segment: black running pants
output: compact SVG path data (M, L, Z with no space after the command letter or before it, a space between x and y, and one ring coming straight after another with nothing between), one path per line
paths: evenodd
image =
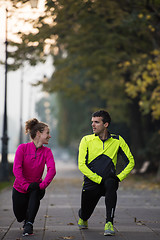
M105 195L106 215L106 222L110 221L113 223L114 216L117 200L117 192L118 186L119 184L117 180L113 178L107 178L103 184L103 190L102 192L102 185L97 184L97 188L93 190L82 190L81 201L81 208L79 211L79 217L85 221L89 219L93 212L100 198L104 195ZM103 191L105 192L102 195L102 193Z
M34 190L27 193L21 193L17 191L17 190L13 188L12 194L13 210L14 213L18 222L22 222L24 220L33 223L39 208L40 204L40 200L44 197L45 193L45 190Z

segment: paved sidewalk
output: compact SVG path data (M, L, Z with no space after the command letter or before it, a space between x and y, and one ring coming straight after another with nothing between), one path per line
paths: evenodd
M89 221L89 230L79 230L77 226L78 216L78 210L80 206L82 175L77 169L76 165L66 162L62 164L59 160L57 163L57 174L55 180L48 188L45 197L41 200L41 205L34 224L34 236L22 237L22 225L16 221L12 211L11 193L11 189L5 189L0 194L0 240L19 240L23 239L34 240L60 240L64 239L87 240L99 240L107 238L111 238L115 240L160 240L160 190L155 190L151 191L147 190L138 190L134 189L130 190L123 189L123 181L120 185L118 193L118 200L115 219L115 225L116 235L111 237L105 236L103 234L103 230L105 222L105 215L104 198L101 199L95 211Z

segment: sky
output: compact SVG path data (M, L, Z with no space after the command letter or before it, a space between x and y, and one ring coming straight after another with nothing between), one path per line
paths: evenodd
M24 67L23 82L23 102L22 100L23 105L22 118L23 126L25 125L25 121L33 117L38 117L35 112L35 104L43 95L42 91L40 86L36 87L31 86L31 83L35 83L40 80L42 80L45 74L49 79L53 72L53 65L51 57L48 58L45 64L39 64L34 67L28 65ZM8 72L7 77L7 105L8 127L8 135L10 139L9 142L9 152L13 152L16 149L19 136L20 122L20 112L21 90L21 86L22 70L20 69L16 71ZM2 65L0 65L0 139L2 136L3 121L4 109L4 97L5 75L5 67ZM1 6L0 11L0 60L4 61L5 57L5 8ZM8 20L8 36L11 37L12 23ZM1 151L1 140L0 142L0 153ZM30 14L28 10L27 14Z

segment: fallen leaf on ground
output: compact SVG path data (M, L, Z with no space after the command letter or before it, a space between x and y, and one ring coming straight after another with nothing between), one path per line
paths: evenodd
M74 236L66 236L64 237L60 237L63 239L74 239Z
M69 223L66 225L74 225L74 223Z

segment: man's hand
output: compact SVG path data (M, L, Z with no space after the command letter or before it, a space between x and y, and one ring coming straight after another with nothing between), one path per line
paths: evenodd
M119 183L120 181L120 180L115 174L115 178Z
M111 178L115 179L117 182L120 182L120 180L115 174L111 173L110 173L108 177L104 178L102 178L101 184L104 184L105 180Z

